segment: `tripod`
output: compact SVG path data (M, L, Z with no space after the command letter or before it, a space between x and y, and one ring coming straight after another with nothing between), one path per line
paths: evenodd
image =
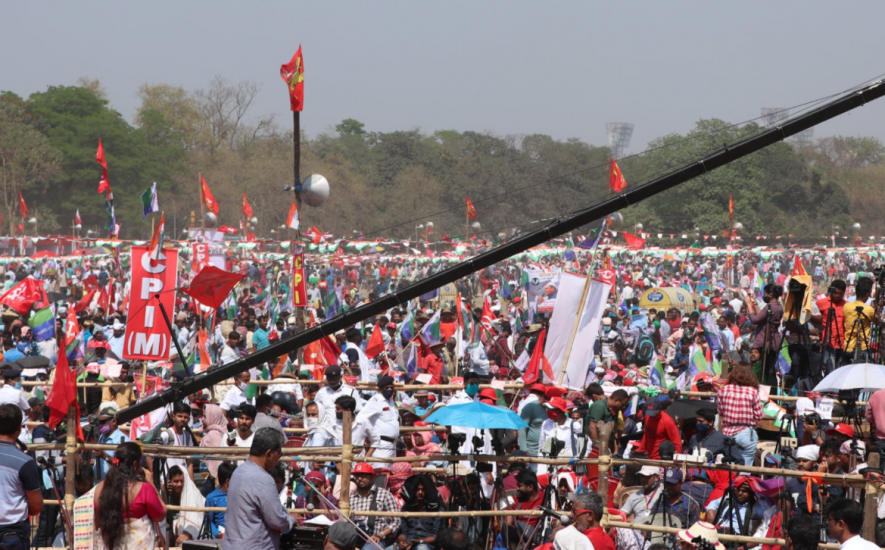
M781 424L778 429L778 436L775 449L775 454L781 454L782 450L786 448L790 448L794 449L798 447L798 440L792 434L798 434L797 427L797 420L795 414L795 407L791 407L782 418Z
M737 524L737 533L733 534L747 535L749 528L749 524L752 517L752 505L748 510L744 520L741 518L740 509L734 485L734 475L733 471L729 471L729 485L721 499L713 523L718 527L723 519L728 518L728 525L724 528L734 531L735 519ZM736 463L732 457L732 447L735 445L734 438L725 438L726 457L721 461L724 463ZM734 547L734 542L730 544Z
M857 314L857 316L849 333L852 337L848 342L853 341L854 347L852 354L852 362L857 363L863 362L867 353L861 349L860 342L868 342L864 320L872 321L863 312L863 306L856 306L855 310Z
M838 400L842 403L843 411L843 415L842 422L854 427L856 433L862 438L864 437L863 428L863 416L858 407L857 402L858 395L857 390L841 390L838 395Z
M666 490L662 483L660 489L660 493L653 506L651 515L648 520L647 524L654 525L659 508L664 527L686 527L674 523L672 514L670 510L671 506L669 500ZM668 544L672 547L676 546L677 539L674 534L654 533L647 531L644 534L644 539L652 544L657 543L663 543Z

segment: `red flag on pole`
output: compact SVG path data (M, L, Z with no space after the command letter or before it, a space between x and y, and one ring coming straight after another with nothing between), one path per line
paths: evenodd
M373 332L366 348L366 354L369 359L373 359L384 351L384 346L383 337L381 333L380 323L376 323L374 326Z
M610 180L609 184L612 191L618 193L627 187L627 183L614 158L612 158L611 163Z
M207 208L211 212L217 216L219 212L219 206L211 192L204 177L201 174L201 201Z
M540 372L543 368L544 373L551 379L553 379L552 368L544 353L544 346L546 337L547 329L543 329L540 333L534 347L532 355L525 372L523 376L523 380L525 385L535 384L540 378Z
M242 212L245 218L251 218L253 215L253 210L248 200L245 192L244 191L243 196Z
M477 218L477 214L473 204L469 198L465 196L466 204L467 218L474 220Z
M622 232L627 245L629 247L632 249L640 249L645 245L645 240L639 237L626 232Z
M75 411L77 438L84 441L82 430L79 422L80 412L77 398L75 377L70 370L64 344L59 349L55 377L45 404L50 410L50 416L48 422L50 428L55 429L59 423L67 419L69 410L73 406Z
M791 274L791 276L801 276L808 275L806 271L800 260L799 254L794 255L794 262Z
M75 304L73 308L75 313L78 313L87 309L91 303L98 288L93 288L88 294Z
M300 226L300 221L298 212L296 204L293 199L287 218L286 226L292 229L298 230Z
M20 190L19 192L20 206L20 212L23 219L26 219L28 215L28 208L26 204L22 194Z
M221 306L233 288L244 278L246 274L231 273L210 265L202 269L194 278L189 287L181 291L203 304L216 309Z
M79 209L77 209L75 216L75 224L82 224L82 221L79 213Z
M102 143L99 138L98 151L97 149L96 161L103 169L97 192L100 194L111 190L108 179L107 168L107 163Z
M304 66L301 45L288 64L281 65L280 74L289 89L290 105L292 111L303 111Z
M730 194L729 199L728 214L729 212L729 220L730 224L734 224L734 204L733 195Z
M162 213L160 222L155 228L148 251L149 257L154 260L159 260L159 253L162 249L163 245L162 242L162 238L164 231L164 225L165 217Z

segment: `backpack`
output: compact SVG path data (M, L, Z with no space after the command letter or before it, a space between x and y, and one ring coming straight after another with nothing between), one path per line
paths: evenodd
M642 334L638 340L636 348L636 361L639 362L648 363L653 359L655 352L655 348L654 343L650 335Z

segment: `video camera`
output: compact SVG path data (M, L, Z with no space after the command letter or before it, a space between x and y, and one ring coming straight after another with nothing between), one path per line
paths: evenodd
M460 448L466 441L466 434L462 433L449 433L447 439L449 450L452 454L456 455L460 455Z
M555 438L551 440L550 447L550 458L557 458L559 454L565 447L565 442L561 440Z
M804 415L803 419L805 423L816 427L820 427L822 423L822 419L820 415L816 413L808 413Z

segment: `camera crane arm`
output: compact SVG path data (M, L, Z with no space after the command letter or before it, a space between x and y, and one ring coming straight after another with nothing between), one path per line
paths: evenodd
M381 314L390 309L552 239L600 219L618 210L642 201L812 127L864 105L885 95L885 86L880 79L845 94L806 113L737 143L727 144L698 161L694 161L665 175L586 208L566 214L545 227L526 234L417 282L403 289L358 307L332 319L231 363L213 366L208 370L174 383L171 388L120 411L117 422L123 423L227 379L373 316Z

